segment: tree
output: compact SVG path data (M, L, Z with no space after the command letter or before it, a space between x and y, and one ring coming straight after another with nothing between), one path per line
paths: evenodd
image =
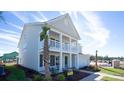
M47 24L46 22L45 24L42 28L43 31L41 32L40 37L41 41L45 40L44 41L44 45L43 52L43 57L45 68L45 76L46 78L50 77L49 64L49 52L48 39L48 32L50 29Z
M107 56L105 56L104 59L105 60L110 62L111 60L111 58Z
M98 60L103 60L103 56L98 56Z
M92 55L91 57L90 55L90 61L94 61L95 59L96 58Z
M124 59L123 55L122 57L121 55L120 60L123 61Z

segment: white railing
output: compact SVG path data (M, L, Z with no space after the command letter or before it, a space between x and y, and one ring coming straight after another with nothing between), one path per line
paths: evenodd
M66 43L62 43L62 50L65 51L70 51L70 44Z
M60 42L55 40L51 40L50 38L49 42L50 48L51 48L54 49L52 48L56 49L60 49Z
M76 47L72 46L71 49L72 52L77 52L78 48L75 46Z
M58 41L49 39L49 47L50 49L54 49L57 50L55 49L59 50L71 52L76 52L74 53L81 52L81 46L77 45L72 45L68 43L62 43L62 50L61 47L61 43ZM40 47L43 47L43 45L45 43L41 42L42 44L40 44Z

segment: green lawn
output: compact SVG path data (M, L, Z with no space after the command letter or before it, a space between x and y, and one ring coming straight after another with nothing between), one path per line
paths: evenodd
M11 81L22 81L26 80L26 76L24 70L23 70L19 68L14 65L8 65L6 66L5 67L5 68L8 73L7 78L6 76L6 80Z
M106 67L101 67L101 71L100 72L113 75L120 76L124 76L124 70L116 68Z
M106 76L105 76L100 80L107 81L124 81L120 79L119 79Z

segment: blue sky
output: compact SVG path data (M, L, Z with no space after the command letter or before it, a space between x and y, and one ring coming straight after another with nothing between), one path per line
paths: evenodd
M48 12L43 11L39 12L40 11L24 12L16 12L12 11L14 12L3 12L3 14L2 14L6 21L6 23L2 22L0 24L0 55L3 55L1 54L6 53L14 51L18 51L17 46L22 30L23 26L25 23L34 22L41 22L46 21L61 15L66 13L70 13L69 14L77 30L80 35L81 39L79 42L81 43L82 47L83 53L94 54L96 49L99 51L99 55L101 55L106 56L104 55L113 56L124 56L123 48L124 46L124 42L123 44L124 38L124 16L124 12L93 12L75 11L46 11Z

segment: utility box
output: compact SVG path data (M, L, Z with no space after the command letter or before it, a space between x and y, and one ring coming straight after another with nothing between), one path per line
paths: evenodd
M1 76L5 74L4 70L4 66L0 65L0 76Z
M119 68L120 66L120 60L115 59L113 60L112 61L112 67L115 68Z

